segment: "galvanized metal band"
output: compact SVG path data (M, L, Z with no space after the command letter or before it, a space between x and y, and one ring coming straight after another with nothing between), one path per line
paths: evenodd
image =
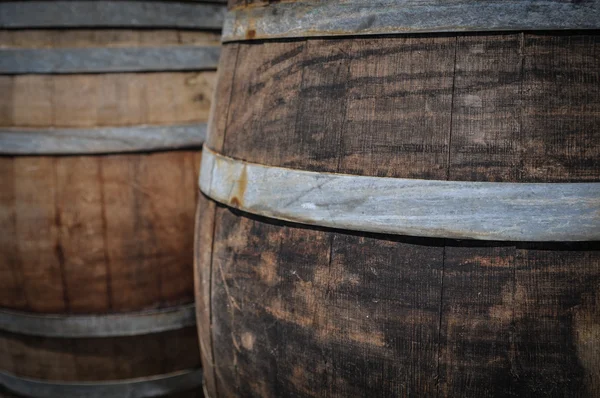
M122 153L142 151L150 151L187 148L200 148L206 137L207 127L206 123L184 125L113 127L100 127L87 129L69 128L23 129L10 128L6 129L0 129L0 155L57 155Z
M101 382L56 382L18 377L14 375L0 371L0 383L13 392L27 397L44 398L83 397L88 398L138 398L161 397L171 394L188 391L201 387L203 380L202 369L193 369L150 377Z
M55 74L88 73L139 72L162 71L179 71L216 69L220 54L220 46L174 46L157 48L146 47L126 48L35 49L0 49L0 74Z
M600 241L600 183L503 183L446 181L375 177L315 172L267 166L236 160L216 153L204 146L200 177L200 188L204 194L221 203L255 214L282 220L320 226L377 233L443 238L512 241Z
M0 28L6 29L82 27L113 27L120 28L135 27L160 28L221 29L226 9L223 4L210 4L198 2L152 1L136 1L99 0L95 1L0 1Z
M443 2L435 0L351 0L325 1L301 0L292 2L283 2L260 7L242 7L229 12L226 17L222 37L223 42L245 40L329 36L400 34L439 32L556 30L577 29L600 29L600 0L594 0L566 2L561 0L458 0Z
M60 338L82 338L132 336L157 333L194 326L196 320L194 303L183 306L150 311L102 315L64 315L60 314L44 315L6 310L0 310L0 331L27 335Z

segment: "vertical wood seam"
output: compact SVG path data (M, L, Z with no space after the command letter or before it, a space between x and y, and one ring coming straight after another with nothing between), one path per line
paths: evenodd
M212 227L210 255L209 270L210 279L208 285L208 300L209 322L208 328L209 328L210 347L211 351L211 356L213 379L213 383L216 395L219 396L218 382L216 372L216 366L213 331L213 305L212 301L213 271L214 249L216 226L216 222L218 206L215 202L213 202L214 206L212 220Z
M443 318L444 300L444 287L445 265L446 255L447 239L444 239L444 245L442 255L442 270L440 280L440 300L438 326L437 349L436 382L436 396L440 397L441 374L440 376L442 342L441 342ZM457 53L459 42L459 35L455 36L454 50L453 73L451 96L450 113L450 123L448 137L447 164L447 169L446 180L450 180L451 161L452 139L454 109L456 78Z
M210 256L209 271L210 278L208 282L208 300L209 322L209 332L213 380L213 385L215 390L215 394L219 397L219 384L217 378L213 331L213 305L212 301L213 289L213 272L214 250L217 210L218 207L215 203L212 220L211 247ZM225 149L226 135L229 122L229 114L231 107L231 102L233 94L237 69L237 65L239 56L239 44L236 44L236 52L229 96L225 113L225 124L224 124L220 151L225 154ZM216 107L212 109L216 112Z
M524 146L522 141L523 137L523 120L524 106L523 91L525 76L525 33L521 31L520 36L519 48L521 59L520 77L519 96L519 107L518 122L519 130L518 134L519 136L517 141L519 146L517 168L517 172L515 176L515 179L517 182L522 180L524 175L523 164L523 158L522 153Z
M209 312L209 324L210 340L213 374L214 387L216 396L219 396L219 382L217 376L217 367L214 347L213 324L213 291L214 271L213 267L214 257L214 250L217 216L218 206L215 202L211 240L210 265L209 276L210 274L208 302ZM221 153L226 154L225 150L226 136L229 123L229 117L235 84L235 79L237 72L240 48L240 44L236 44L236 52L230 89L229 98L226 111L224 128L222 136Z
M510 368L510 372L513 379L510 387L514 387L514 380L518 378L518 364L517 357L518 351L516 348L516 302L517 276L516 272L517 252L517 246L513 246L513 257L511 264L513 271L512 279L511 310L511 321L509 329L509 341L510 349L509 354ZM511 394L514 392L509 390Z
M102 158L98 158L98 174L100 197L100 208L103 234L104 248L104 259L106 279L106 290L108 309L113 310L112 287L111 283L112 273L110 267L110 262L108 244L108 229L106 211L106 203L103 165Z
M15 243L16 255L14 258L15 261L11 262L11 266L13 271L13 278L18 277L19 279L19 284L21 288L21 294L25 301L26 308L32 310L31 304L27 292L26 280L24 272L23 263L20 253L19 240L17 239ZM12 203L13 213L11 217L13 224L13 230L16 238L19 236L18 231L19 224L17 221L18 214L17 207L17 201L16 186L19 182L16 171L17 169L15 160L13 163L12 177L14 183L13 188Z
M70 312L70 304L68 292L68 287L66 274L65 259L64 253L61 242L62 227L61 212L59 207L58 192L58 170L57 158L53 158L54 174L54 218L56 230L55 246L54 248L56 259L57 259L61 276L61 280L65 312Z
M351 76L351 72L352 58L349 58L347 68L347 76L346 80L344 84L345 88L345 95L343 111L342 121L339 132L338 147L337 155L338 159L336 167L336 172L340 172L341 165L343 156L343 142L344 134L347 122L347 113L349 97L348 95L348 82Z
M326 303L330 301L331 287L331 267L333 259L333 249L335 237L335 233L331 233L331 236L329 248L328 271L327 289L325 296ZM333 356L332 354L331 363L331 368L333 373L326 378L329 380L335 380L336 369L336 365L333 360ZM333 397L333 387L330 383L330 387L327 391L329 397ZM327 372L327 367L325 367L325 372Z
M222 137L222 144L220 149L222 154L227 154L225 150L226 138L226 134L228 129L229 123L229 115L231 107L235 85L235 80L237 72L239 56L240 49L241 45L236 43L236 55L234 65L233 74L232 76L229 97L227 104L225 119L225 123L223 132ZM216 105L215 110L216 112ZM213 239L214 241L214 234ZM212 279L212 273L211 276Z
M305 71L307 66L302 64L305 58L305 52L306 52L310 42L305 38L301 54L302 58L300 64L302 68L299 87L298 94L302 94L301 93L303 89L304 77ZM296 113L294 123L294 134L297 135L298 125L301 113L301 102L296 108ZM304 146L304 135L300 134L300 144Z
M444 281L445 267L446 253L447 241L448 240L444 239L444 245L442 255L442 270L440 280L440 298L439 317L438 322L437 353L437 358L436 381L436 396L439 397L440 395L440 391L441 377L440 373L441 353L442 346L441 341L442 326L443 316L443 305Z
M450 114L450 122L448 138L447 163L447 172L446 179L450 180L451 159L452 139L453 126L454 106L455 93L456 73L457 56L458 40L460 36L456 35L454 47L455 45L453 68L453 75L451 95Z

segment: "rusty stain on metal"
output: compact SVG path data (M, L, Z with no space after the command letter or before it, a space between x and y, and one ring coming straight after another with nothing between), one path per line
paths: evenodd
M237 208L243 207L243 201L244 195L246 191L248 182L248 175L246 166L243 166L239 179L237 179L235 186L236 188L229 202L231 205Z

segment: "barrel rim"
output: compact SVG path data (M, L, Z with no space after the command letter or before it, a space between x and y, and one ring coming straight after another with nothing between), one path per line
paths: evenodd
M212 70L217 68L221 49L216 45L183 45L179 46L151 47L104 47L52 49L21 49L17 48L5 49L0 49L0 74L65 74L98 73L149 72L182 71L193 71Z
M141 0L70 0L48 1L41 0L25 1L0 1L0 29L62 28L108 27L125 28L169 28L221 30L226 10L225 4L194 1L190 2L180 2Z
M61 338L123 337L158 333L180 329L196 325L195 303L174 307L144 311L95 315L47 314L41 314L4 309L0 309L0 331L32 336Z
M331 2L317 2L313 0L301 0L292 2L284 2L255 7L241 7L230 10L225 17L222 42L238 41L337 36L408 34L427 33L517 31L546 30L575 30L600 29L600 0L567 3L557 0L530 0L518 1L492 0L483 2L476 0L459 0L444 4L434 1L410 0L350 0Z
M172 393L187 391L200 387L203 383L203 373L201 369L188 369L169 373L146 377L98 382L76 382L50 381L17 376L0 370L0 381L8 390L18 394L40 398L60 398L70 396L84 396L88 398L130 398L157 397Z

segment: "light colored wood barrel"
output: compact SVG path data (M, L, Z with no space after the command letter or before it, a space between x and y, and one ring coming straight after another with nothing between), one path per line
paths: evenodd
M472 235L458 240L455 234L429 230L409 236L398 233L413 208L392 208L399 225L388 234L345 229L343 209L365 221L375 214L373 225L384 225L385 208L374 212L362 205L376 202L379 183L398 188L400 180L424 186L437 180L443 187L512 186L522 192L512 202L525 206L538 197L525 195L527 186L598 190L600 179L600 36L597 30L477 32L455 32L370 35L368 31L382 15L369 15L369 2L365 1L363 32L330 32L340 37L298 37L301 23L272 27L254 18L256 32L224 44L207 147L214 158L203 171L196 236L197 303L206 388L211 397L390 397L505 397L512 396L597 397L600 393L600 261L598 196L588 196L590 235L550 243L556 222L551 223L543 240L507 238L500 229L492 240ZM298 20L310 19L312 6L327 7L336 2L300 1L295 2L235 1L231 20L244 21L244 14L280 16L283 22L296 6ZM441 207L455 198L434 190L432 195L423 194L414 209L421 216L433 202ZM537 223L560 216L541 206ZM284 27L290 35L285 40L267 35ZM494 227L492 213L479 224ZM445 229L444 207L435 209ZM456 207L447 207L447 219L452 219ZM347 189L335 191L342 178ZM323 192L340 192L328 198Z
M196 330L193 320L192 234L201 146L216 77L215 64L178 66L174 62L149 68L147 63L123 70L113 61L111 70L84 70L90 59L97 65L110 58L94 58L97 53L112 55L111 51L155 51L149 61L160 61L163 54L177 56L182 48L195 55L203 48L218 49L220 33L216 30L189 29L120 27L98 29L88 26L65 29L16 29L0 31L0 53L10 55L21 70L0 72L0 226L0 317L33 317L33 328L49 316L72 316L68 327L75 328L81 317L109 317L105 325L113 324L111 316L133 319L132 331L139 326L140 314L144 320L140 335L114 329L111 337L81 335L60 338L19 332L18 326L0 332L0 369L3 383L13 383L12 378L55 384L97 383L110 392L110 384L178 376L152 389L147 385L130 389L133 396L157 396L157 391L178 391L175 381L181 373L196 372L194 381L188 375L185 384L195 388L202 382ZM66 54L80 70L59 70L64 63L52 64L59 69L48 70L30 69L16 57L24 55L38 63L41 50L47 55ZM189 308L176 326L152 325L152 317L177 308ZM0 69L9 64L4 56ZM151 10L152 2L143 6Z

